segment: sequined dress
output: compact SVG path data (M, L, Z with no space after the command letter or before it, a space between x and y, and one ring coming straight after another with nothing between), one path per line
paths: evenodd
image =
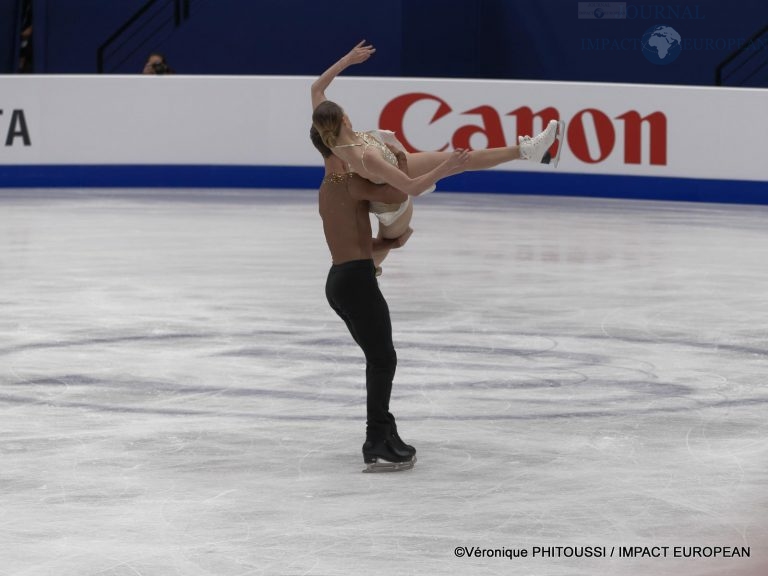
M398 167L397 159L395 155L378 136L379 131L371 131L367 132L356 132L355 134L362 142L353 144L338 146L342 147L364 146L361 161L365 169L365 157L371 147L380 153L384 159L394 167ZM385 225L391 225L406 211L411 200L409 196L402 204L388 204L380 202L370 202L371 212L374 213L381 223ZM377 181L369 178L367 179L375 184L384 184L384 181ZM399 146L399 142L392 136L393 141Z

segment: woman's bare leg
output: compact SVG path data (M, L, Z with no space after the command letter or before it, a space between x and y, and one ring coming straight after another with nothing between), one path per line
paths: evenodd
M491 168L506 162L520 159L520 150L518 146L483 149L470 151L469 159L463 171L473 171ZM418 177L430 171L450 157L451 152L418 152L407 154L407 162L410 177Z
M542 132L532 138L526 138L522 141L521 146L512 146L473 150L469 152L469 158L462 171L473 171L491 168L507 162L523 158L539 162L554 143L562 138L564 123L552 120ZM417 152L407 154L408 173L412 178L420 176L430 171L449 158L452 152Z
M413 202L409 202L408 206L401 216L390 225L385 225L379 222L379 237L386 239L396 239L406 232L410 225L413 213Z
M379 223L377 238L380 239L393 240L402 237L409 229L413 211L413 202L409 202L407 209L397 220L388 226ZM379 272L381 264L389 253L390 249L384 249L380 250L374 249L373 254L374 263Z

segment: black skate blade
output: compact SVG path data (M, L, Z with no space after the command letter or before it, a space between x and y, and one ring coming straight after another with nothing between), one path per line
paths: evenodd
M561 120L558 123L558 128L555 141L558 145L556 154L553 158L551 150L547 150L542 158L541 163L546 165L552 164L553 168L557 168L563 147L562 139L565 131L565 122Z
M557 168L564 145L563 142L563 138L565 131L565 122L561 120L558 123L558 130L556 140L558 143L557 152L552 162L553 168Z
M375 473L396 472L409 470L413 468L416 462L416 458L415 456L411 459L404 462L390 462L383 460L377 460L371 463L366 463L366 468L361 472L366 473Z

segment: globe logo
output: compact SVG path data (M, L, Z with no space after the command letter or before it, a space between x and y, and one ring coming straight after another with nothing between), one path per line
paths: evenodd
M594 16L598 19L599 19L603 18L605 14L603 10L601 8L597 8L594 12Z
M671 27L663 25L655 25L648 29L644 34L641 41L643 55L652 63L658 65L669 65L677 59L682 51L682 42L680 34Z

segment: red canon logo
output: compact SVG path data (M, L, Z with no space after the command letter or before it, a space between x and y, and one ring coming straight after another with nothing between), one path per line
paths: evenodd
M576 113L568 123L566 141L572 154L581 161L592 164L604 161L614 150L616 143L616 130L615 121L622 121L624 130L623 154L625 164L641 164L643 139L642 124L647 122L650 131L649 158L650 165L667 165L667 118L660 110L642 117L638 111L631 110L612 119L602 111L594 108L586 108ZM403 126L405 114L411 106L420 101L433 101L439 106L428 124L432 124L454 111L450 105L438 96L426 93L409 93L394 98L383 108L379 121L380 128L393 131L410 152L418 151L409 141ZM487 137L488 147L501 147L507 145L502 125L502 117L492 106L482 105L459 114L479 116L479 123L464 125L454 132L451 143L454 148L471 148L469 143L472 136L479 133ZM505 114L515 117L517 130L514 143L519 135L534 134L534 118L540 118L545 125L552 119L560 120L559 111L553 107L548 107L536 112L524 105ZM590 150L584 121L587 117L591 118L597 137L597 150ZM445 150L450 146L447 142L440 150Z

